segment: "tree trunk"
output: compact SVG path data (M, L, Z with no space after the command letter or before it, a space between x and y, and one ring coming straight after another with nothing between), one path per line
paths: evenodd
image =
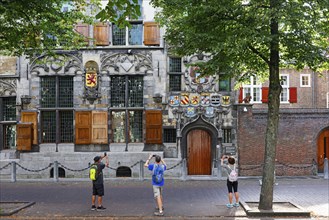
M261 191L260 196L259 209L266 210L271 210L273 205L273 189L274 179L275 165L276 149L278 128L279 118L279 114L280 98L281 88L279 74L279 47L278 24L278 20L275 16L278 2L277 0L271 0L270 3L273 15L270 25L271 29L271 33L272 39L270 47L270 58L269 65L270 75L269 80L270 84L269 86L268 109L267 126L266 130L265 145L265 152L263 174Z

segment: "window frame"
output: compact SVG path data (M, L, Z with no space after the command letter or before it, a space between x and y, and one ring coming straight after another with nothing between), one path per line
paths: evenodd
M280 85L282 86L282 90L280 96L280 103L288 104L290 103L289 100L290 94L289 89L290 85L289 74L281 74L279 75L280 79ZM282 77L286 77L286 84L282 84L283 80L282 81ZM282 100L285 98L284 95L285 94L284 91L286 91L286 100Z
M259 81L256 76L250 76L249 79L250 84L245 84L244 82L242 86L243 88L243 95L242 99L244 99L246 97L247 93L247 89L250 90L250 96L252 96L252 100L251 98L250 103L262 103L262 85ZM258 96L254 97L254 94L256 89L258 89ZM255 82L257 83L254 83Z
M311 74L300 74L300 87L311 87ZM307 84L304 85L303 83L304 83L303 77L307 77Z

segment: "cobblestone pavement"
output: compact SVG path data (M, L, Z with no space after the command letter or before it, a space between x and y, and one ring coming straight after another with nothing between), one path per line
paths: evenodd
M19 180L15 183L0 181L0 188L1 192L0 197L1 202L17 201L35 202L35 204L18 212L10 217L2 217L2 219L96 219L125 219L129 220L136 219L153 219L154 203L150 180L141 181L128 179L110 179L105 181L105 195L103 200L103 204L107 209L103 212L91 211L91 183L88 181L83 181L64 179L60 179L59 182L47 181L33 181ZM158 219L249 219L242 207L230 209L227 209L225 205L228 201L227 196L226 181L223 180L219 181L200 181L192 180L188 181L174 180L166 180L164 191L164 197L165 217ZM314 178L279 178L274 188L274 202L292 202L311 212L313 219L329 219L329 180ZM241 200L248 202L259 202L260 187L258 179L243 178L239 180L239 189Z

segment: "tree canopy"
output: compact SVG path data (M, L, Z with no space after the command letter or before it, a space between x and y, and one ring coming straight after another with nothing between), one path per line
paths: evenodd
M140 15L140 8L138 4L138 0L112 0L107 1L105 7L101 8L102 0L70 0L49 0L45 1L35 0L1 0L0 5L0 49L2 54L13 55L19 56L23 54L27 55L40 54L46 52L51 53L54 49L71 50L76 50L85 45L83 37L74 30L75 26L78 22L82 22L91 24L97 19L101 21L108 21L113 22L122 27L130 24L125 20L128 15L133 18Z
M172 52L182 56L203 53L211 54L212 59L205 63L197 63L192 65L198 65L205 75L217 74L221 77L243 79L242 75L247 76L251 74L267 76L269 80L268 117L264 143L265 149L262 186L260 195L259 208L267 210L272 209L273 201L273 189L275 165L276 147L278 130L280 98L281 89L279 71L281 67L286 67L300 69L308 67L316 71L329 70L328 56L329 40L329 0L319 0L315 1L303 0L201 0L151 0L154 6L161 8L160 12L157 16L159 21L166 29L165 38Z

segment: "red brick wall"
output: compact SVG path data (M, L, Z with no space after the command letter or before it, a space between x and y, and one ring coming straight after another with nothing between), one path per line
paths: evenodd
M276 175L292 176L307 175L312 175L314 171L312 164L313 159L317 160L317 138L319 134L325 127L329 127L329 109L280 109L280 119L278 133L278 140L276 152L276 157L277 161L276 168ZM267 122L267 110L252 109L252 105L239 105L237 109L238 119L237 142L238 146L239 160L240 175L245 176L262 175L262 165L264 162L264 156L265 134ZM244 111L245 107L247 111Z

